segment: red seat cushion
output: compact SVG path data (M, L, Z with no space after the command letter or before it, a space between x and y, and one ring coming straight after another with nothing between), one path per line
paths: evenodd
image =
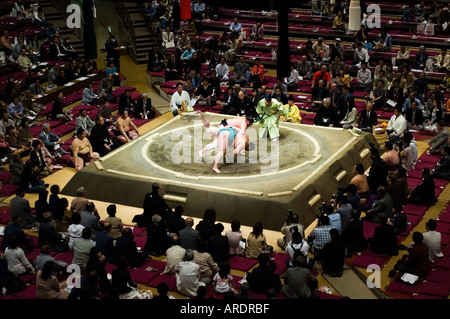
M133 282L141 283L143 284L147 284L158 275L158 273L154 271L148 271L144 269L140 269L139 268L135 269L131 269L130 272L131 278Z
M407 204L404 209L403 212L409 215L410 214L421 216L423 216L428 209L428 206L418 205Z
M420 294L430 295L444 297L448 297L449 293L449 289L448 285L446 285L434 282L424 282L420 289Z
M0 189L0 194L9 195L13 194L16 190L18 186L17 185L7 184L5 185L3 185Z
M28 285L26 289L22 291L17 293L13 293L12 296L13 296L20 299L37 299L36 290L36 286L34 285Z
M279 252L273 254L274 261L277 266L275 273L276 274L280 275L281 274L287 269L286 263L286 259L290 258L289 254L285 253L281 253Z
M133 239L136 243L137 248L138 247L142 247L141 248L145 247L145 246L147 239L146 237L142 236L140 237L136 237Z
M386 258L384 257L380 257L364 255L360 255L353 261L352 266L367 268L367 266L372 265L370 264L375 264L380 266L385 262Z
M253 266L257 264L256 260L238 256L232 256L228 261L230 265L231 269L243 271L247 271L251 269Z
M434 267L446 269L450 269L450 257L446 256L444 256L441 260L437 261L433 264Z
M55 259L61 261L65 262L69 264L71 264L71 263L73 259L73 255L69 252L65 252L56 256Z
M445 233L450 234L450 223L447 223L440 221L437 224L436 231L443 233Z
M410 299L447 299L442 297L437 296L427 295L417 294L413 294L412 298Z
M169 289L169 291L173 291L176 287L176 277L172 275L161 274L157 276L149 282L149 286L153 287L157 287L160 283L164 282L168 285Z
M163 272L165 268L167 263L162 261L154 260L144 262L141 266L137 267L144 270L149 267L150 267L157 270L160 274L161 273Z
M418 285L411 285L404 283L400 283L396 281L396 278L394 278L391 282L386 289L386 291L389 291L398 292L410 295L417 291L418 287Z
M112 271L116 269L117 267L116 265L107 263L105 266L105 270L107 274L112 274Z
M444 283L448 286L450 286L450 272L436 269L432 269L429 273L425 278L426 282L427 281L438 283Z

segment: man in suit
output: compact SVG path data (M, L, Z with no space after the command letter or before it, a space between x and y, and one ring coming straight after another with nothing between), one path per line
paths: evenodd
M70 56L68 55L66 50L61 45L59 37L55 36L53 39L53 43L50 45L49 58L55 60L69 60Z
M62 91L57 92L57 97L53 103L51 113L50 115L52 120L64 120L69 119L69 116L65 114L64 110L63 112L64 104L63 99L64 95Z
M379 186L377 190L378 199L374 201L372 207L366 213L366 220L378 222L382 219L381 218L385 216L389 218L393 217L392 209L394 206L394 202L392 197L386 190L384 186Z
M185 220L185 225L187 226L183 229L179 231L179 238L180 246L184 248L184 249L188 249L197 250L198 243L199 243L201 238L200 235L199 231L193 229L194 222L193 218L189 217Z
M434 136L433 139L428 143L429 147L428 150L431 154L435 155L436 154L440 154L442 151L443 147L449 143L450 134L445 125L445 121L444 120L440 120L437 124L438 135Z
M42 126L42 130L39 135L38 138L43 141L44 144L48 151L54 156L60 156L69 153L65 151L59 146L63 143L61 139L56 135L50 132L51 128L49 123L44 123Z
M147 95L146 93L143 93L140 99L136 102L136 106L135 115L137 118L146 119L152 119L155 117L156 113L152 105L151 100Z
M68 244L63 238L61 234L57 232L55 228L52 223L53 219L53 215L49 212L45 212L43 215L43 221L40 223L38 233L38 244L40 248L43 245L48 245L51 251L59 252L63 252L69 249Z
M126 89L124 93L120 98L119 100L118 109L119 113L121 113L124 111L122 110L128 109L129 111L129 113L134 113L136 106L135 102L134 101L131 97L131 91L128 89Z
M220 103L221 109L220 113L223 114L230 114L231 111L235 108L236 104L236 98L237 98L233 88L231 86L227 88L227 92L225 92L223 97Z
M249 64L245 62L245 60L244 56L240 56L239 58L239 62L236 63L234 67L233 74L234 74L230 79L230 86L235 86L233 85L237 83L243 87L245 87L247 81L246 76L246 74L249 69Z
M307 57L305 54L298 63L297 66L297 70L300 76L302 76L304 80L308 80L311 78L312 74L312 65L308 60L307 62Z
M106 101L111 102L116 99L114 98L112 94L112 89L114 82L112 73L110 73L110 74L101 80L97 91L97 95L101 98L105 99Z
M72 60L71 63L71 65L66 69L65 74L68 81L69 82L75 80L79 75L77 62L76 60Z
M373 126L376 126L378 120L376 112L373 109L373 103L369 101L366 104L365 108L361 113L359 117L355 126L356 127L363 131L368 131L372 132L373 128Z
M174 80L181 76L182 74L182 67L180 61L176 58L175 54L171 53L169 60L167 63L165 73L165 80L167 81Z
M337 113L335 109L331 107L329 98L324 98L323 103L317 111L314 120L314 125L333 127L337 124L337 120L338 118Z
M312 107L314 108L318 108L322 105L322 101L329 95L329 91L325 86L325 81L319 79L318 86L313 87L311 96L312 100ZM286 104L288 103L284 103L282 104Z
M337 85L336 83L332 83L331 85L330 83L330 89L328 93L328 97L330 98L331 106L335 108L339 107L338 106L338 103L342 93L337 89Z
M256 108L252 107L250 98L241 90L237 93L238 98L237 98L235 106L231 115L248 116L250 115L256 117Z
M411 108L409 108L406 112L406 116L405 116L407 123L407 128L408 130L412 129L415 130L420 131L424 129L423 125L425 121L422 110L418 109L417 103L414 100L411 104Z
M36 217L31 214L31 208L28 200L24 198L25 194L25 190L21 187L16 188L16 196L10 200L10 209L11 219L15 217L20 217L22 221L20 227L28 229L36 226Z
M272 98L278 100L276 101L283 103L281 104L286 105L288 103L288 99L287 95L282 92L280 87L276 87L276 88L272 95Z

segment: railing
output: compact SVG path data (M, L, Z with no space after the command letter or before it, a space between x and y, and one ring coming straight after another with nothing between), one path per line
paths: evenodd
M155 33L148 23L147 23L150 34L153 38L156 48L157 46L158 51L163 53L163 56L165 51L164 48L162 46L162 39L155 34ZM141 4L140 5L141 13L145 20L148 21L148 17L145 14L145 9L144 11L145 4L143 3ZM163 29L162 31L164 31Z
M127 10L123 3L118 1L112 1L108 3L113 7L114 13L118 18L125 32L128 36L129 40L125 41L124 45L129 48L129 53L135 60L137 59L136 44L136 39L135 32L133 26L133 21L131 20Z

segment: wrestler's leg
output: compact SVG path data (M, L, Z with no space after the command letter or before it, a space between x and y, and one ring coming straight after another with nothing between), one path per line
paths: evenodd
M85 163L86 166L99 159L100 157L99 153L95 152L93 152L91 158L91 160L90 161Z
M217 148L218 146L218 141L217 136L212 143L210 143L207 145L200 151L199 152L200 157L203 157L204 152L209 151L211 151Z
M246 140L245 135L239 134L237 134L235 140L235 146L234 155L238 155L241 151L245 149L246 144Z
M213 169L216 173L221 173L219 169L218 168L218 164L222 158L225 153L226 153L226 149L228 144L228 138L229 132L225 131L223 131L218 138L219 142L219 151L215 158Z
M117 136L117 138L120 142L124 144L127 143L127 139L122 135L118 135L120 136Z

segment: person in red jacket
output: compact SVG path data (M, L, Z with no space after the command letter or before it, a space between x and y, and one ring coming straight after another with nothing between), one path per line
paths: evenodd
M329 89L329 87L331 79L331 75L330 74L327 70L327 66L326 65L322 65L320 70L314 73L312 83L312 87L314 87L318 84L320 80L324 80L326 83L326 88Z

